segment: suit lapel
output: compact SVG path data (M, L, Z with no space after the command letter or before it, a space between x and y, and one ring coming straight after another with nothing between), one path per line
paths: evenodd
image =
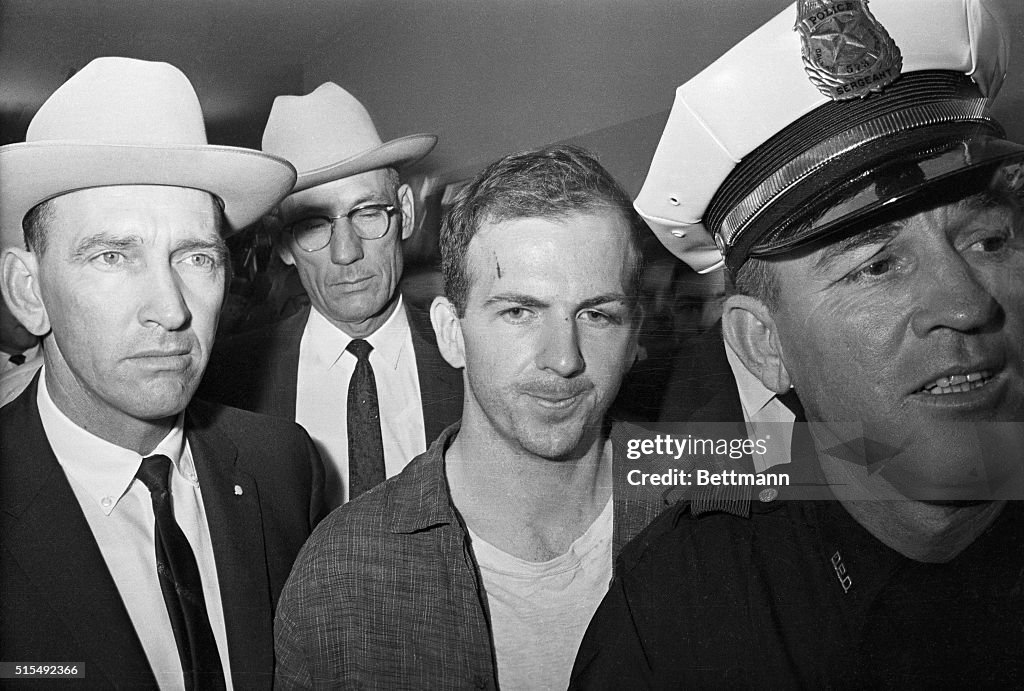
M462 399L462 372L450 366L439 353L434 332L427 313L406 303L406 312L411 329L421 396L427 447L447 427L461 417Z
M258 488L254 478L237 465L238 448L193 406L188 411L186 426L189 442L198 475L215 557L226 628L233 679L237 687L270 686L273 656L272 603L265 561L261 558L265 553Z
M39 606L52 610L86 658L89 677L116 680L132 679L134 683L155 686L155 680L133 625L73 491L46 438L35 403L37 387L34 383L4 411L0 502L4 512L0 541L22 571L44 597Z
M267 414L295 421L298 365L301 341L311 308L307 307L283 321L275 328L271 344L264 356L268 361L268 372L270 376L263 377L265 385L260 395L263 404L259 410Z

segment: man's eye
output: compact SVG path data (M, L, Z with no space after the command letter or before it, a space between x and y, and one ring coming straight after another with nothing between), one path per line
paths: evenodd
M583 321L595 324L600 324L619 323L614 318L607 314L596 310L586 310L580 313L580 317Z
M189 256L186 261L194 266L201 268L207 268L212 267L215 263L214 258L209 255L203 254L195 254Z
M1005 248L1009 239L1007 234L999 233L982 238L974 242L969 248L988 253L993 253L998 252Z
M95 258L95 260L104 266L109 267L119 266L125 262L126 258L122 253L114 251L109 251L98 254Z
M892 258L886 257L876 259L856 270L847 276L847 280L851 282L870 280L884 276L892 271L896 268L896 263Z
M528 310L521 307L513 307L503 310L500 314L500 316L507 321L511 323L518 323L526 320L533 314Z

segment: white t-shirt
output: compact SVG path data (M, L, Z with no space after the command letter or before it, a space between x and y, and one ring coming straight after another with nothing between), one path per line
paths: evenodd
M498 681L502 689L563 689L567 687L578 648L589 622L608 589L612 573L613 502L611 497L602 512L586 532L574 541L568 552L546 562L529 562L508 554L483 540L470 529L472 548L479 566L488 601L498 668Z

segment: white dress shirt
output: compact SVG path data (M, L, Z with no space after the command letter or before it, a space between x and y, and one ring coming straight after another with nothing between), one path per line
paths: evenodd
M791 462L790 452L795 414L777 398L776 394L762 384L755 374L749 371L726 341L725 346L728 361L736 382L749 439L768 438L765 455L758 453L756 449L751 453L756 473L760 473L773 466Z
M345 349L353 339L332 324L312 307L300 344L297 376L296 421L307 430L324 459L327 470L325 494L329 507L337 506L349 499L347 404L349 384L358 358ZM393 313L379 329L365 339L374 347L369 356L377 388L386 475L391 477L399 473L412 458L426 450L425 432L418 375L411 330L401 296Z
M181 664L157 574L155 556L155 520L149 488L135 478L143 457L133 451L114 445L77 426L58 409L48 394L44 370L38 382L37 403L42 424L49 442L74 492L129 615L160 688L165 689L184 689L184 679ZM179 415L176 425L149 455L160 453L172 460L170 484L175 518L192 547L199 567L207 609L229 690L232 686L225 625L213 549L196 471L183 428L183 415Z

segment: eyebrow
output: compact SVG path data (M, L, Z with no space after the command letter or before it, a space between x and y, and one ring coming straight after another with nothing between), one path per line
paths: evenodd
M179 243L173 248L172 252L180 252L200 250L208 251L216 255L217 259L221 262L225 261L228 256L228 250L226 244L221 238L216 239L195 239L185 240Z
M122 236L104 232L84 237L72 251L71 256L72 260L81 260L91 253L99 249L112 250L126 250L143 244L142 237L135 235Z
M550 307L550 303L528 295L516 293L500 293L489 298L484 302L485 307L501 303L512 303L539 309ZM576 306L577 310L587 309L612 302L621 302L628 305L630 301L626 295L621 293L610 293L592 297L583 301Z
M815 271L826 271L845 255L866 246L890 241L903 229L899 223L888 223L870 229L838 241L825 247L812 266Z
M104 232L88 236L82 239L72 252L72 260L81 260L97 250L126 250L135 248L144 244L143 238L136 235L121 236ZM204 250L214 253L221 262L227 259L228 251L223 239L188 239L177 244L171 251L176 252Z

